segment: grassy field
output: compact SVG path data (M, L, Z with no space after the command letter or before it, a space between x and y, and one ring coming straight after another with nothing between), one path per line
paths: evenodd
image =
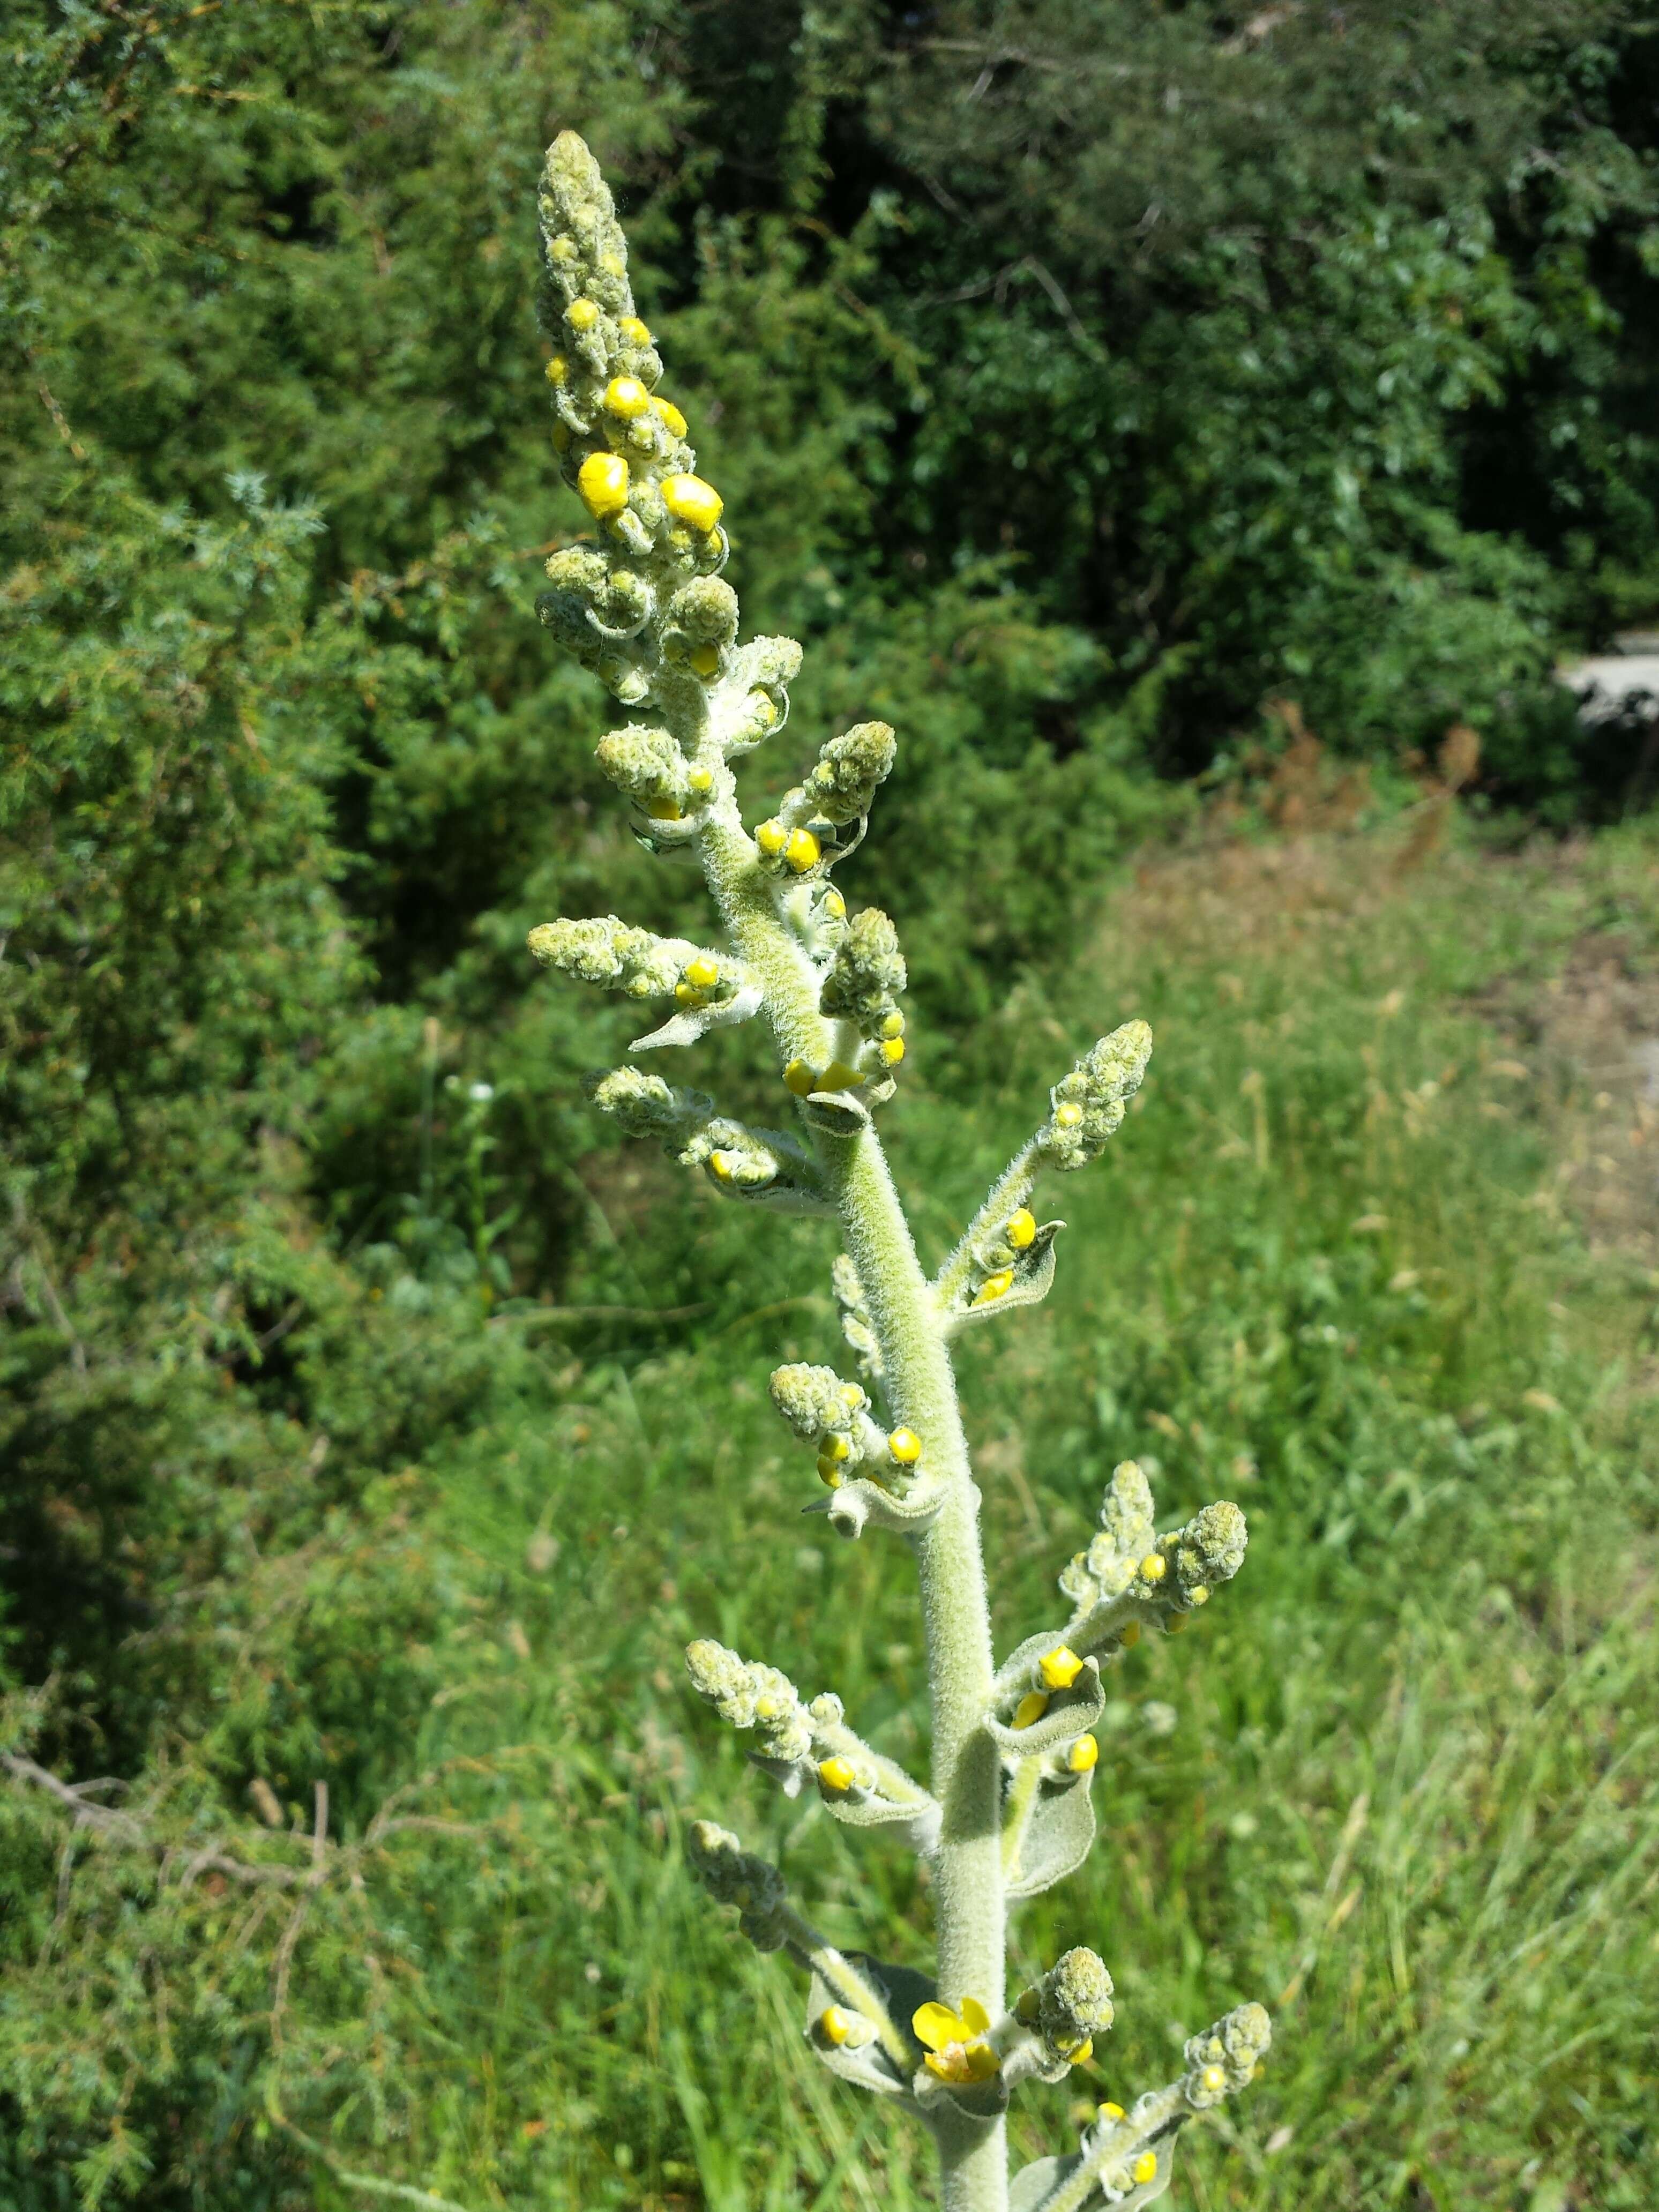
M1130 1454L1152 1471L1165 1525L1218 1495L1243 1502L1252 1533L1245 1568L1181 1640L1146 1638L1114 1674L1096 1790L1103 1835L1085 1870L1022 1910L1017 1971L1087 1942L1117 1978L1118 2025L1065 2087L1021 2093L1015 2138L1032 2155L1061 2146L1083 2094L1122 2100L1169 2076L1181 2037L1249 1996L1273 2008L1276 2048L1257 2087L1188 2137L1172 2201L1219 2207L1636 2208L1650 2204L1659 1954L1659 1633L1653 1607L1659 1328L1659 841L1645 831L1509 853L1478 848L1433 799L1379 830L1242 836L1218 823L1111 883L1066 974L1028 982L946 1061L953 1096L931 1090L926 1024L884 1128L927 1255L942 1251L1078 1047L1136 1012L1155 1025L1152 1075L1101 1164L1041 1194L1070 1223L1049 1303L967 1338L963 1372L1002 1645L1064 1618L1053 1578L1087 1535L1109 1470ZM389 1255L361 1319L418 1411L432 1390L434 1445L295 1554L248 1557L221 1726L194 1765L184 1751L52 1871L62 1814L37 1791L14 1812L18 1893L60 1897L21 2007L12 2059L64 2106L111 2068L112 2133L74 2166L0 2143L0 2181L29 2212L132 2200L179 2099L209 2112L191 2207L360 2206L359 2179L416 2184L469 2212L797 2212L927 2203L923 2144L811 2060L791 1968L753 1956L683 1870L682 1826L712 1814L781 1861L800 1901L836 1941L909 1961L929 1947L926 1870L775 1792L685 1685L683 1644L708 1634L844 1698L854 1724L908 1763L925 1765L922 1662L907 1556L878 1537L846 1547L801 1512L818 1486L765 1397L780 1358L836 1358L827 1227L740 1220L652 1152L605 1151L599 1128L578 1175L590 1235L563 1307L488 1309ZM253 1771L290 1776L289 1833L238 1843L299 1888L179 1877ZM742 1033L708 1048L697 1076L742 1104ZM488 1213L484 1101L463 1121ZM296 1738L284 1682L304 1676L313 1750ZM391 1824L416 1815L473 1823L473 1834ZM469 1331L489 1386L465 1399ZM380 1793L426 1775L370 1825Z
M1091 2066L1089 2094L1121 2098L1166 2076L1180 2036L1249 1996L1273 2008L1276 2050L1257 2090L1192 2139L1178 2185L1199 2208L1490 2204L1543 2212L1650 2203L1659 1972L1659 1633L1653 1614L1656 1083L1643 1047L1659 1030L1659 896L1650 837L1499 854L1450 845L1433 804L1383 833L1214 842L1152 860L1112 895L1070 975L1024 988L981 1047L998 1080L970 1114L927 1097L927 1046L889 1123L896 1170L926 1245L941 1249L1077 1044L1134 1012L1155 1024L1153 1075L1103 1164L1046 1194L1071 1224L1049 1304L969 1339L964 1376L1002 1639L1060 1618L1052 1577L1085 1534L1114 1462L1139 1456L1169 1520L1231 1494L1251 1521L1246 1569L1184 1641L1142 1644L1116 1675L1097 1792L1104 1834L1086 1870L1024 1909L1018 1965L1034 1970L1069 1942L1097 1945L1119 1980L1119 2024ZM693 1347L645 1359L544 1352L567 1402L550 1435L479 1434L426 1536L478 1568L477 1668L423 1723L432 1759L533 1738L556 1746L548 1799L510 1809L542 1839L541 1875L491 1910L489 1942L456 1960L450 2042L408 2147L433 2187L511 2203L781 2208L926 2203L927 2164L912 2135L817 2072L796 2034L802 1993L723 1927L679 1867L681 1823L711 1812L781 1859L797 1893L836 1939L907 1960L927 1940L926 1875L774 1793L684 1689L680 1647L708 1633L844 1697L855 1723L901 1757L921 1759L922 1675L906 1559L878 1540L845 1548L800 1514L813 1480L764 1399L777 1357L836 1357L825 1230L784 1226L740 1262L710 1215L708 1296L719 1312ZM651 1304L653 1212L677 1205L668 1167L586 1164L616 1248ZM1034 2154L1059 2143L1082 2075L1018 2105L1016 2136Z

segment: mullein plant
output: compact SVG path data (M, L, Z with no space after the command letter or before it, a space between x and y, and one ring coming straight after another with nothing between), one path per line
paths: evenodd
M685 414L659 389L663 363L630 295L625 244L608 190L585 143L566 132L549 151L538 201L554 446L594 526L584 542L552 556L539 617L637 718L603 737L597 755L647 849L700 865L722 924L718 944L664 938L610 917L550 921L530 933L530 950L545 965L663 1009L633 1053L691 1046L709 1030L760 1018L776 1050L781 1127L752 1126L646 1066L630 1063L592 1080L593 1103L742 1206L833 1215L847 1246L832 1274L856 1380L826 1364L785 1364L770 1379L776 1410L816 1461L818 1510L842 1537L897 1537L914 1555L927 1654L933 1770L927 1787L858 1735L832 1692L804 1698L786 1674L707 1640L688 1649L691 1684L726 1722L753 1739L752 1760L792 1796L810 1789L836 1820L924 1853L934 1871L936 1973L834 1948L796 1908L779 1870L712 1820L690 1829L690 1865L757 1949L787 1952L808 1978L803 2033L815 2058L845 2082L912 2112L935 2139L947 2212L1069 2212L1149 2203L1165 2191L1181 2127L1250 2081L1270 2042L1267 2013L1247 2003L1186 2042L1182 2074L1124 2107L1102 2103L1075 2149L1008 2173L1004 2114L1023 2081L1061 2081L1112 2025L1112 1977L1092 1950L1073 1948L1009 2003L1005 1982L1009 1907L1069 1875L1091 1846L1104 1671L1146 1632L1183 1629L1243 1562L1244 1516L1224 1501L1161 1532L1143 1470L1127 1462L1110 1477L1095 1536L1058 1578L1070 1616L994 1659L975 1488L951 1369L954 1339L1044 1297L1054 1274L1059 1223L1032 1211L1040 1176L1085 1167L1117 1130L1148 1062L1150 1030L1133 1020L1096 1044L1050 1091L1048 1115L1008 1166L933 1280L922 1269L874 1124L897 1087L907 1051L904 963L892 921L877 908L849 912L834 872L857 848L896 748L890 727L866 721L828 738L806 776L751 830L740 816L732 763L783 727L802 650L786 637L740 638L719 490L698 472Z

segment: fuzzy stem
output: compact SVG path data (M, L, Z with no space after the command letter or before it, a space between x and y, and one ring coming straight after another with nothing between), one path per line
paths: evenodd
M876 1133L870 1127L848 1139L815 1134L815 1143L881 1346L891 1413L922 1439L927 1469L947 1484L946 1501L933 1522L913 1539L925 1627L933 1724L933 1788L944 1815L936 1857L939 1992L948 2005L973 1996L995 2017L1003 2010L1006 1940L1000 1831L1000 1765L994 1744L982 1729L994 1673L988 1605L978 1525L978 1508L944 1328ZM813 969L779 921L770 892L742 830L716 820L702 840L706 874L738 951L763 985L767 1015L783 1059L814 1055L826 1037ZM1001 2118L977 2119L949 2106L936 2114L944 2212L1006 2212L1006 2150Z

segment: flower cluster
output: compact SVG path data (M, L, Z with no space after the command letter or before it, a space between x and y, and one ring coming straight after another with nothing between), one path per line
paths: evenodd
M691 1869L760 1949L786 1952L808 1975L805 2033L815 2059L851 2087L896 2100L934 2134L951 2204L965 2212L1088 2212L1161 2194L1179 2126L1248 2082L1268 2042L1266 2014L1247 2006L1188 2043L1182 2079L1124 2108L1105 2104L1075 2157L1040 2160L1008 2186L1000 2136L1012 2094L1087 2063L1113 2018L1113 1978L1091 1949L1072 1948L1004 2011L1008 1907L1067 1878L1092 1844L1106 1668L1151 1625L1181 1628L1243 1561L1244 1516L1224 1500L1160 1534L1145 1472L1130 1461L1114 1472L1094 1537L1060 1577L1074 1613L994 1663L973 1480L951 1363L958 1332L1037 1302L1054 1281L1060 1222L1038 1210L1040 1175L1086 1165L1118 1129L1147 1066L1151 1033L1135 1019L1097 1042L1051 1090L1049 1115L1000 1177L932 1283L924 1277L872 1121L907 1057L906 965L892 920L878 907L852 912L832 872L855 852L896 755L893 729L870 720L828 736L811 766L750 831L739 811L732 760L784 728L801 650L787 638L742 639L720 492L700 474L685 413L659 390L664 365L629 290L626 250L609 194L586 147L567 132L550 151L539 205L554 442L589 526L550 560L541 620L639 716L600 738L597 758L647 848L701 866L725 931L714 947L632 927L613 915L545 922L529 939L543 965L631 1000L670 1000L668 1018L631 1050L690 1048L723 1026L763 1017L793 1127L762 1128L720 1110L710 1096L624 1064L592 1079L591 1097L626 1134L654 1139L723 1197L836 1213L846 1242L832 1283L860 1381L808 1360L778 1366L770 1395L821 1478L813 1504L843 1536L885 1529L910 1544L927 1620L932 1791L853 1729L832 1692L805 1698L781 1670L702 1638L685 1654L691 1684L787 1794L928 1856L939 1924L939 1975L835 1948L798 1913L778 1869L712 1821L695 1822L687 1838Z

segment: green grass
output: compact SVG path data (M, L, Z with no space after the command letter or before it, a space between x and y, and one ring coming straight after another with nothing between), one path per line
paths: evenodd
M925 1030L884 1126L923 1245L939 1253L1078 1047L1134 1012L1154 1023L1153 1074L1103 1162L1041 1193L1070 1224L1049 1304L965 1339L963 1373L1003 1644L1064 1618L1053 1577L1083 1541L1115 1462L1153 1462L1162 1520L1235 1495L1251 1521L1246 1566L1182 1640L1146 1639L1114 1677L1096 1792L1103 1834L1085 1870L1021 1911L1017 1972L1087 1942L1117 1978L1118 2025L1066 2086L1021 2093L1013 2132L1030 2156L1062 2147L1085 2093L1122 2100L1169 2076L1181 2037L1246 1997L1273 2009L1275 2051L1253 2092L1188 2137L1172 2200L1199 2207L1634 2208L1650 2203L1659 1948L1659 1629L1654 1619L1654 1285L1645 1106L1626 1039L1606 1038L1592 1091L1534 1011L1589 944L1644 979L1659 969L1654 839L1623 832L1568 852L1419 852L1399 826L1385 833L1159 857L1105 898L1098 930L1062 978L1029 981L964 1054L991 1078L973 1105L930 1095ZM683 1871L682 1825L713 1814L781 1860L801 1902L836 1940L920 1962L930 1946L926 1875L771 1789L684 1684L682 1645L708 1633L844 1698L855 1724L902 1759L925 1765L925 1698L911 1576L902 1548L877 1536L845 1547L800 1512L817 1485L764 1395L781 1357L836 1358L824 1228L734 1226L660 1161L594 1153L592 1258L572 1306L702 1297L691 1339L559 1312L473 1324L517 1344L465 1440L386 1484L370 1529L343 1532L262 1603L308 1667L340 1672L342 1707L383 1666L389 1710L417 1680L425 1706L392 1779L455 1761L426 1797L495 1824L487 1844L416 1835L368 1865L374 1934L323 1905L293 1947L289 2049L271 2097L353 2172L416 2181L468 2208L784 2212L927 2204L929 2166L916 2133L819 2070L799 2036L803 1995L787 1964L754 1957ZM1591 1243L1560 1164L1607 1159L1645 1211ZM245 2020L264 2033L277 1921L248 1951ZM282 2204L369 2202L301 2156ZM382 1586L422 1597L368 1656L358 1624ZM226 2121L255 2174L293 2138ZM72 2203L38 2174L31 2207Z
M963 1380L979 1459L1000 1635L1011 1642L1063 1614L1051 1578L1086 1534L1105 1475L1121 1455L1153 1462L1164 1516L1236 1494L1251 1517L1246 1569L1184 1641L1144 1644L1121 1668L1096 1792L1105 1832L1086 1870L1024 1910L1017 1966L1031 1971L1073 1942L1097 1945L1119 1980L1119 2026L1097 2054L1089 2092L1121 2098L1167 2076L1179 2036L1250 1996L1274 2008L1276 2051L1259 2087L1193 2142L1179 2185L1200 2208L1364 2204L1634 2207L1650 2201L1659 1846L1649 1278L1616 1251L1595 1256L1551 1194L1574 1115L1592 1109L1541 1047L1527 1073L1480 1006L1540 991L1583 938L1615 928L1638 967L1655 950L1651 843L1618 838L1574 855L1413 857L1398 834L1161 864L1120 896L1063 982L1027 985L984 1045L1001 1080L970 1113L927 1098L927 1039L889 1123L897 1170L925 1241L941 1248L1074 1046L1134 1012L1155 1022L1154 1076L1103 1166L1044 1193L1072 1224L1050 1304L968 1340ZM801 1992L722 1927L678 1866L680 1823L713 1812L781 1857L799 1894L836 1937L907 1960L927 1954L927 1885L911 1863L775 1796L684 1689L679 1647L707 1632L844 1696L855 1722L901 1756L923 1759L921 1669L907 1560L878 1540L844 1548L799 1514L812 1476L765 1404L764 1377L779 1355L836 1357L822 1287L826 1232L786 1227L736 1280L741 1307L693 1348L635 1364L594 1361L544 1453L478 1439L441 1512L451 1538L489 1562L532 1655L489 1680L514 1682L512 1728L556 1743L552 1798L532 1812L558 1869L502 1916L490 1972L458 2020L452 2092L422 2130L439 2187L535 2205L896 2206L927 2202L927 2162L913 2134L817 2073L797 2036ZM1079 2097L1077 2077L1020 2100L1015 2134L1033 2154L1058 2146ZM494 1741L498 1692L430 1722L433 1752ZM649 1218L619 1232L648 1280ZM524 1564L541 1526L561 1547L543 1574ZM1154 1703L1178 1717L1165 1737L1146 1725Z

